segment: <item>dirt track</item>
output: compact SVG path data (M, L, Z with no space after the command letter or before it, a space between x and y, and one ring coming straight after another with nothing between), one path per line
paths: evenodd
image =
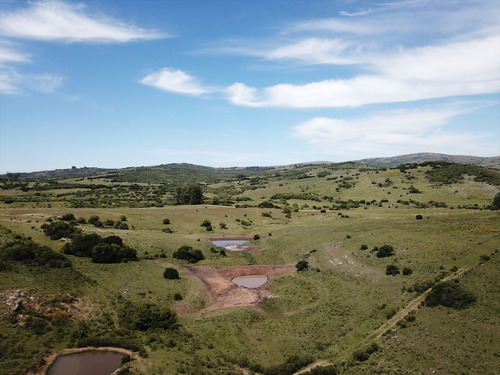
M204 312L231 307L237 307L255 305L269 298L277 297L265 288L266 284L256 289L251 289L236 286L232 281L233 278L238 276L259 275L267 275L269 282L281 276L293 273L296 269L294 265L285 266L273 266L261 265L259 266L246 266L218 269L207 267L200 267L186 266L187 269L202 282L209 298L207 307L202 311Z

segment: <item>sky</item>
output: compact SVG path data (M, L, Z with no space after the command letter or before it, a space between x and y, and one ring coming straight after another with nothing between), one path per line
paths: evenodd
M317 161L338 162L422 152L483 156L500 156L500 2L496 0L405 0L399 1L313 0L124 0L40 1L0 0L0 173L37 171L76 167L118 168L176 163L188 163L217 167L281 165Z

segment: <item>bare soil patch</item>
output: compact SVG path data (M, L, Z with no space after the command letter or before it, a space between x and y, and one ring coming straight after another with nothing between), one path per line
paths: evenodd
M201 312L206 312L226 308L248 306L259 304L267 299L277 297L265 288L267 283L260 287L253 289L238 286L232 282L233 277L255 275L266 275L269 283L279 277L290 274L296 270L294 265L279 266L265 265L256 265L254 266L246 266L217 269L209 267L203 267L185 266L189 271L201 281L206 291L209 301L208 306Z

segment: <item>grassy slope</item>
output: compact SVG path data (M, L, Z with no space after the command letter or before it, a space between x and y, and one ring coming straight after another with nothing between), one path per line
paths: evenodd
M434 186L425 179L423 170L411 170L414 179L409 180L398 170L359 173L342 170L320 179L270 181L267 188L247 191L242 195L251 196L253 205L279 192L315 192L320 196L327 195L342 199L375 199L378 204L343 212L350 218L341 218L336 211L303 210L288 218L278 209L239 208L205 205L156 208L71 209L5 205L0 209L0 220L3 225L58 250L64 243L48 240L39 229L45 219L26 215L35 213L53 216L70 212L87 218L95 214L104 219L116 219L125 214L134 230L97 229L89 225L82 225L83 231L119 235L144 258L166 253L166 258L111 265L93 264L87 259L72 257L76 269L96 283L82 291L105 309L113 310L105 296L119 294L132 301L174 304L173 293L182 293L188 314L180 319L184 329L193 336L186 344L180 340L175 348L149 346L150 358L133 365L148 373L194 368L196 360L221 368L230 360L236 362L243 359L263 364L276 364L295 354L306 354L335 363L349 358L354 350L366 344L366 337L386 320L383 306L401 309L416 296L404 290L416 282L431 279L454 266L465 267L477 266L480 254L491 254L499 245L500 223L497 212L457 209L458 205L475 204L481 207L490 203L497 188L467 180L452 186ZM491 261L465 275L461 282L479 295L478 304L462 312L439 308L425 308L418 313L417 321L405 329L381 338L382 349L364 363L349 369L348 373L363 373L394 369L394 373L420 373L441 366L451 374L467 365L472 369L498 368L499 361L494 352L498 330L498 283L498 261L494 255ZM221 310L202 315L198 313L206 301L199 282L188 277L181 264L170 255L183 244L201 249L207 258L199 264L217 267L249 264L294 264L303 257L322 272L308 271L281 278L268 286L279 298L269 300L258 307ZM249 235L260 234L263 238L254 242L251 257L236 253L223 257L209 252L210 244L202 238L211 235ZM2 294L11 289L31 288L40 281L21 275L4 277ZM397 199L423 201L443 201L456 209L438 208L420 209L398 204ZM388 243L394 246L397 256L380 259L368 250L359 250L362 243L372 247ZM357 182L355 188L336 190L337 184L328 177L349 175ZM412 267L413 275L385 276L385 267L389 264ZM181 281L163 280L162 272L166 266L175 266L181 273ZM42 288L56 294L61 284L42 281ZM209 233L199 225L205 218L212 221L215 232ZM456 343L467 339L469 356L464 363L464 350ZM172 233L162 233L164 218L170 218ZM408 194L410 184L421 190L423 194ZM235 219L253 221L253 226L245 227ZM390 187L378 187L388 178L394 182ZM330 206L329 202L312 202L308 205ZM444 354L439 351L440 346L453 348ZM261 212L272 212L272 218L262 217ZM227 223L228 230L218 229L221 222ZM423 214L424 220L415 220L416 214ZM310 172L314 175L325 168L321 167ZM423 361L414 360L425 353ZM389 200L378 207L381 199ZM224 184L237 186L237 181Z

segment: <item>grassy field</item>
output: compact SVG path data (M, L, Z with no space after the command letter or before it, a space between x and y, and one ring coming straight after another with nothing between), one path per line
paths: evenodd
M35 312L14 313L3 303L0 336L7 345L17 340L16 350L0 355L0 364L7 374L21 373L40 364L45 354L76 345L90 330L96 336L133 339L142 358L127 365L133 373L156 374L236 374L259 370L267 374L294 356L337 366L338 371L347 374L381 373L385 374L460 373L494 374L500 372L500 331L499 276L500 222L499 212L488 209L500 187L491 183L474 181L473 175L451 184L431 182L426 173L430 166L407 170L374 168L313 166L301 168L286 168L235 178L235 173L202 185L207 203L196 205L148 204L172 199L173 189L158 183L140 183L140 188L127 190L124 182L90 181L108 186L91 190L84 179L58 179L57 189L38 190L33 180L26 185L4 183L0 212L3 246L17 236L61 252L67 240L49 240L41 225L69 213L87 220L92 216L115 222L125 216L128 230L82 223L76 226L84 233L120 236L125 244L136 250L139 261L109 264L93 263L90 259L68 255L74 267L62 269L39 268L32 265L9 264L0 271L1 299L5 302L14 291L21 290L43 307ZM277 296L257 305L204 312L209 303L203 283L186 269L187 262L173 257L175 251L184 245L201 250L205 258L194 266L221 268L249 265L293 265L305 259L310 267L266 284L265 288ZM414 313L416 320L393 325L381 337L374 337L375 331L419 296L419 286L426 282L430 286L447 277L458 280L459 284L476 295L478 301L464 309L419 306ZM145 305L169 306L178 312L178 329L139 330L128 327L121 311ZM260 236L249 242L250 253L226 251L225 256L206 239L210 236ZM179 270L181 280L166 280L162 274L167 266ZM376 343L379 348L362 361L353 354ZM392 245L395 255L379 258L373 248ZM58 326L51 317L60 310L70 312L67 321ZM411 269L411 274L386 275L387 266ZM30 318L46 321L42 328L19 323ZM233 203L211 205L214 196ZM200 225L205 219L211 222L212 232ZM263 202L272 202L275 208L256 207ZM95 203L75 205L76 199Z

